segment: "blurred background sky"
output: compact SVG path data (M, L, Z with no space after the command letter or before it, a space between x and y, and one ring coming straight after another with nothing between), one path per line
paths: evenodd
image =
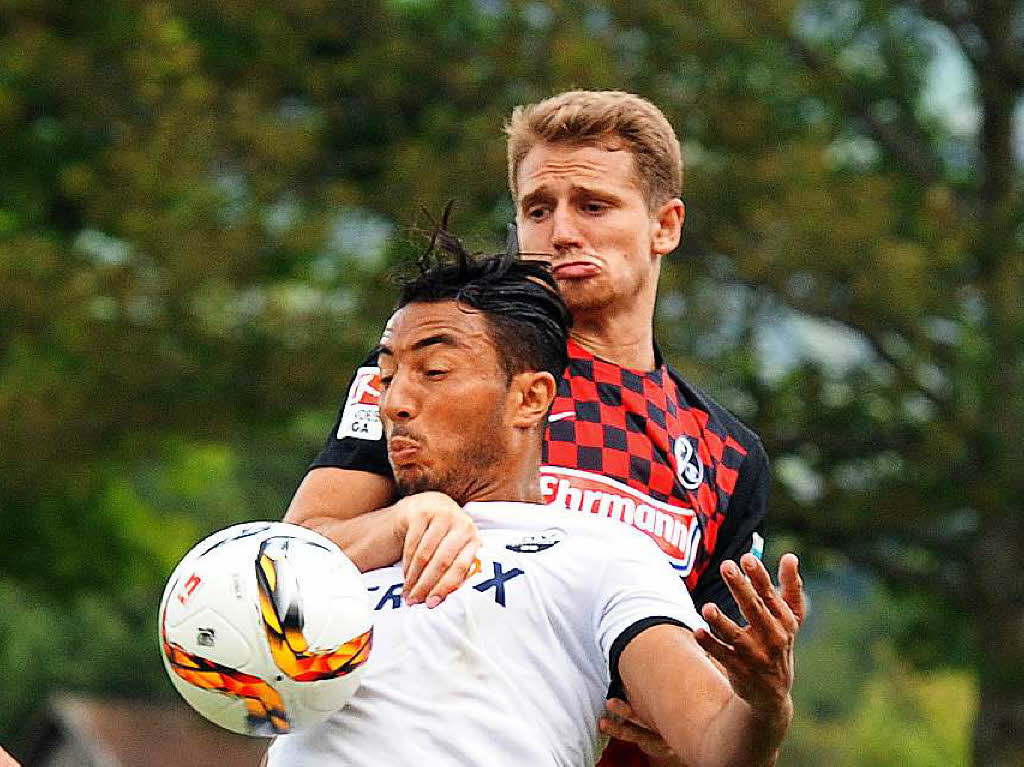
M228 1L0 0L0 540L0 742L24 755L47 703L60 690L103 699L173 700L157 654L155 614L164 580L185 550L208 531L245 519L278 518L328 431L352 370L375 341L392 304L389 271L423 247L422 233L447 199L456 199L454 226L476 249L500 249L511 216L501 127L512 107L573 87L632 90L660 105L678 131L686 163L684 244L664 265L656 325L667 359L761 432L776 471L766 559L795 549L807 573L812 610L798 643L797 715L781 765L1024 765L1024 540L1021 429L1024 425L1023 6L1009 0L852 0L557 2L506 0Z

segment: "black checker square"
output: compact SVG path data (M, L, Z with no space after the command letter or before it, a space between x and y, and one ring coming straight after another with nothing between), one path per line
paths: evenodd
M594 364L592 360L576 358L570 359L570 374L582 377L587 380L594 380Z
M601 471L603 467L602 447L588 447L580 446L578 449L578 468L588 470Z
M624 451L628 449L626 433L623 429L605 424L603 427L603 441L604 447L617 450Z
M620 378L623 388L640 394L644 394L644 377L626 369L622 369Z
M604 382L597 382L597 391L599 399L602 404L618 408L622 403L622 396L621 387Z
M575 425L571 419L562 419L548 424L548 439L556 441L571 442L576 442L575 431Z
M650 481L651 467L651 461L632 454L630 457L630 478L648 485Z
M662 410L648 400L646 407L648 418L657 425L663 429L666 428L666 419L665 414Z
M641 434L645 433L647 419L643 416L637 413L630 411L625 414L626 428L630 431Z
M590 423L602 423L600 407L599 403L595 402L576 402L576 412L578 420Z

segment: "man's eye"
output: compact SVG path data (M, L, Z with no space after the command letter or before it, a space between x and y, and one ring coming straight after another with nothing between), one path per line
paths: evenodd
M385 389L392 383L393 376L389 375L387 376L381 375L380 379L380 384L381 388Z
M532 207L527 212L527 217L533 220L541 220L548 214L548 209L544 207Z
M429 369L425 371L426 376L433 379L442 377L448 373L448 371L444 369Z
M609 207L607 203L599 202L586 202L582 207L585 212L595 214L604 212Z

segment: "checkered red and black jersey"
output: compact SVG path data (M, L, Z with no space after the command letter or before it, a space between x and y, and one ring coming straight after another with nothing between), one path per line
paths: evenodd
M729 615L740 620L738 608L718 572L718 564L752 550L759 554L769 485L768 460L756 435L705 394L688 385L671 367L659 361L653 371L635 371L601 360L570 340L568 347L570 360L553 405L544 450L541 485L547 502L572 511L612 517L645 532L656 542L688 586L697 606L712 600ZM379 382L375 353L358 369L329 438L311 468L328 466L391 475L378 412Z
M693 593L700 591L700 579L714 559L722 529L745 533L739 553L757 547L752 539L766 510L763 501L741 509L732 504L742 470L763 472L766 460L757 438L730 414L687 385L663 362L651 371L636 371L602 360L570 340L568 347L570 362L558 388L544 447L542 483L546 501L577 511L613 517L644 531L654 539ZM725 529L729 516L735 523Z

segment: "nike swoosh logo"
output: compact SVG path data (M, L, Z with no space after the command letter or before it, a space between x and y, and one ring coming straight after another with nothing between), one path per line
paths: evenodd
M565 411L557 413L552 413L548 418L549 423L562 420L576 416L575 415L575 411Z

